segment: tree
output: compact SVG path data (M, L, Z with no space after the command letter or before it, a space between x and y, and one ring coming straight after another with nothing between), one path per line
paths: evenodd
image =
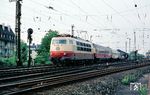
M58 34L58 32L57 31L49 30L47 34L46 32L46 34L42 40L41 44L38 50L37 49L37 54L38 54L36 58L35 59L35 63L42 63L43 64L51 62L49 60L49 53L51 40L52 38L57 36Z
M27 50L28 47L26 43L22 41L21 42L21 55L22 63L26 62L27 60L28 48Z
M14 52L12 56L8 58L2 58L4 57L0 58L0 63L5 63L1 65L4 65L5 67L10 66L8 67L15 66L16 66L16 52ZM27 53L28 55L27 44L25 42L21 41L21 58L23 63L27 61Z

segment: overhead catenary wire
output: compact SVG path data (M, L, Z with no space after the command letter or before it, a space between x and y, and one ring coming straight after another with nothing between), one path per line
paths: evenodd
M138 10L137 8L139 5L133 0L134 7L136 11L137 16L136 16L138 19L139 23L143 24L141 23L143 23L141 15ZM141 24L141 26L142 26L142 25Z
M104 5L105 4L113 10L120 16L128 23L132 25L132 27L136 27L135 26L131 21L127 19L122 15L115 9L110 5L103 0L100 1L103 1Z
M38 14L43 16L46 17L47 15L42 13L38 11L37 12ZM26 9L30 9L30 10L32 9L28 8ZM34 10L31 11L36 12ZM62 24L62 25L66 26L63 24ZM55 21L57 21L56 19ZM45 13L45 12L44 11L44 13ZM43 20L42 21L43 23Z
M53 23L47 20L49 18L49 15L45 14L45 11L44 13L39 11L33 10L27 6L24 6L26 10L27 9L29 11L31 11L35 13L35 11L37 15L38 14L37 16L43 16L45 18L46 17L47 19L46 19L40 18L43 19L39 22L40 21L37 22L33 22L36 23L42 23L46 25L44 26L50 26L46 23L50 23L53 24ZM53 18L51 20L53 21L54 20L55 22L58 21L56 22L62 25L65 26L67 25L62 22L57 22L59 21ZM29 17L33 19L35 17Z
M144 5L146 6L144 6L138 8L148 7L150 5ZM126 11L123 11L123 13L126 12L129 10L124 10ZM66 16L72 16L70 14ZM66 14L61 12L61 13L66 15ZM122 12L119 12L116 14L120 13L122 13ZM96 16L100 16L98 15L93 15ZM131 11L135 11L133 10L131 10ZM90 17L90 15L87 16ZM91 24L90 24L90 25L94 26ZM114 15L115 15L115 14L111 14ZM38 4L40 4L39 2ZM92 14L91 16L93 16ZM42 3L42 5L43 5L43 4ZM45 5L44 4L44 6L45 6ZM129 11L130 12L130 9ZM60 12L60 11L59 10L59 12ZM58 13L58 15L59 15L59 14ZM61 15L61 14L60 13L60 15ZM80 14L80 16L81 16L81 15ZM125 19L126 19L126 18L125 17Z
M98 14L101 14L99 10L91 3L93 2L89 2L90 1L88 0L85 1L88 2L89 5L92 6L90 7L97 11ZM112 14L111 16L111 20L110 20L112 28L113 27L117 27L113 24L112 19ZM98 17L99 17L99 16L98 15Z
M85 14L87 14L87 12L85 11L78 5L72 0L70 0L76 7L77 5L77 8L83 12ZM94 19L96 18L91 17L91 20L92 18L94 22L96 22L98 21ZM101 24L104 28L106 26L102 24Z
M56 12L58 12L71 18L72 18L72 16L68 14L63 12L56 9L53 10ZM100 28L99 27L92 24L88 22L79 20L82 22L84 22L96 28ZM48 8L46 5L38 3L35 3L46 8ZM32 0L30 0L33 2L36 2Z

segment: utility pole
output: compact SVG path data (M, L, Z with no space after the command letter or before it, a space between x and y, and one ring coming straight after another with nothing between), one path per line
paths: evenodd
M21 35L20 37L21 29L21 20L20 22L21 16L21 5L22 7L21 2L23 0L17 0L16 3L16 15L15 26L16 40L16 52L17 60L16 58L17 66L22 66L21 55L21 41L20 43Z
M134 49L136 52L136 32L134 32Z
M131 44L131 38L126 38L129 39L129 52L130 54L130 50L131 46L130 48Z
M72 38L74 35L74 25L72 25L71 28L72 34Z
M125 50L127 53L127 41L125 41ZM127 39L127 33L126 31L125 36ZM126 39L125 38L125 40L126 40Z
M83 38L84 38L86 41L88 36L87 31L80 31L80 33L84 33L85 34Z
M136 32L134 30L134 44L135 56L135 62L137 58L136 56L137 52L136 51Z
M144 53L144 30L143 32L143 55Z
M125 41L125 50L127 53L127 41Z
M92 42L92 38L93 36L91 34L90 39L91 43Z
M126 38L129 39L129 53L130 55L130 50L131 46L130 48L131 44L131 38ZM130 56L129 59L130 61Z

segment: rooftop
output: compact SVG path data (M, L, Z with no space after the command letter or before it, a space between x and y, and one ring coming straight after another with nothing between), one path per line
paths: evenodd
M14 44L15 40L15 35L11 28L8 26L0 25L0 40L4 41L13 42Z

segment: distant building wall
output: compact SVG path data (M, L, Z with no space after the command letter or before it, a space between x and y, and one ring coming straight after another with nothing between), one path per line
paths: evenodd
M35 59L37 55L37 50L39 47L38 43L36 46L34 42L31 46L32 54L31 52L32 59Z
M8 57L6 58L13 56L14 55L15 45L15 35L12 30L12 29L7 26L0 25L0 57L6 57L4 58Z

